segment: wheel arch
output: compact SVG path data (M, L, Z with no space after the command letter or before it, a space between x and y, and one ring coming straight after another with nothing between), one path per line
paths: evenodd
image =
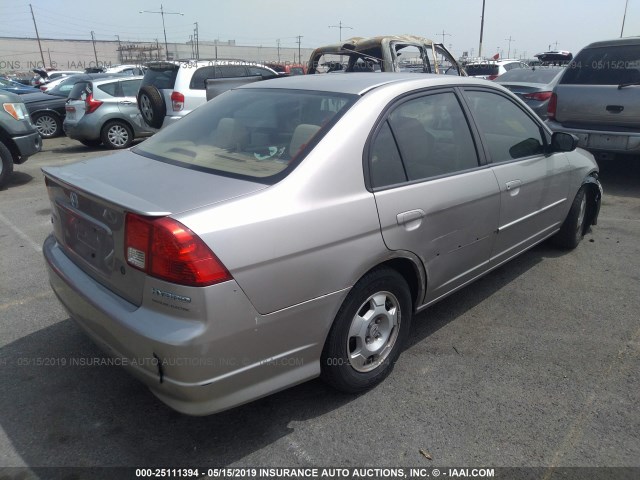
M589 228L589 226L597 224L602 197L602 188L598 179L598 171L591 171L583 180L581 186L585 188L585 192L588 200L587 205L587 221L585 221L585 230Z

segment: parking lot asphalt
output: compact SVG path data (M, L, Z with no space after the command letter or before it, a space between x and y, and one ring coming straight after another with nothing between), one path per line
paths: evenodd
M389 378L372 390L357 396L339 394L318 379L218 415L192 418L173 412L121 368L92 361L105 357L69 318L49 288L40 247L50 231L50 209L40 168L111 153L101 148L89 148L65 137L44 141L43 151L16 168L12 181L0 196L0 467L78 466L205 467L234 466L433 466L468 467L533 466L640 466L640 158L625 158L601 164L601 178L605 191L599 222L574 252L558 251L547 241L420 314L414 321L409 342ZM72 358L87 359L85 365L60 365Z

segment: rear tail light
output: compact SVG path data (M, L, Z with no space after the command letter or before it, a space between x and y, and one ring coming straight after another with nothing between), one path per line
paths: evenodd
M179 92L175 91L173 91L171 95L171 97L172 107L173 111L179 111L183 110L185 98L183 94Z
M93 97L92 93L86 95L85 102L85 114L89 114L93 112L102 105L103 101L95 100Z
M68 112L75 112L76 110L77 109L73 106L65 106L65 111Z
M126 214L125 243L125 256L129 265L146 273L151 276L177 284L189 286L207 286L226 281L232 278L227 269L203 241L189 229L179 222L168 217L145 217L130 213Z
M556 116L557 104L557 95L554 93L552 93L549 102L547 106L547 114L548 118L554 120Z
M550 99L552 95L552 91L544 91L542 92L538 92L525 94L524 93L523 98L531 100L541 101L545 101Z
M493 80L497 78L499 76L497 75L490 75L485 78L488 80Z

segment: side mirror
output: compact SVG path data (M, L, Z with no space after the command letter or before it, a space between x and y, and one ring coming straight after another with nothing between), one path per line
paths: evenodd
M575 150L578 145L578 138L574 135L569 133L563 132L554 132L552 135L551 144L551 148L553 152L569 152Z

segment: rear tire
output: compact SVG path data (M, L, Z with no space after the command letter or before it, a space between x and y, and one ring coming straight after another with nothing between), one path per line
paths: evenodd
M408 334L412 315L412 303L409 288L405 280L397 271L387 268L380 268L370 272L358 281L346 298L337 315L324 346L321 358L321 378L336 389L349 393L356 393L368 389L381 382L392 370Z
M0 189L3 188L8 181L13 171L13 158L11 153L7 147L0 141Z
M553 238L555 244L560 247L566 249L575 249L582 239L585 233L585 224L587 216L587 204L588 196L584 186L579 189L574 200L568 214L559 231Z
M151 85L145 85L140 88L137 98L138 108L145 123L151 127L158 129L162 127L166 113L166 107L163 96L155 86Z
M129 147L133 141L134 137L133 132L130 126L124 122L115 120L107 123L102 129L101 134L102 143L109 149L124 149Z

